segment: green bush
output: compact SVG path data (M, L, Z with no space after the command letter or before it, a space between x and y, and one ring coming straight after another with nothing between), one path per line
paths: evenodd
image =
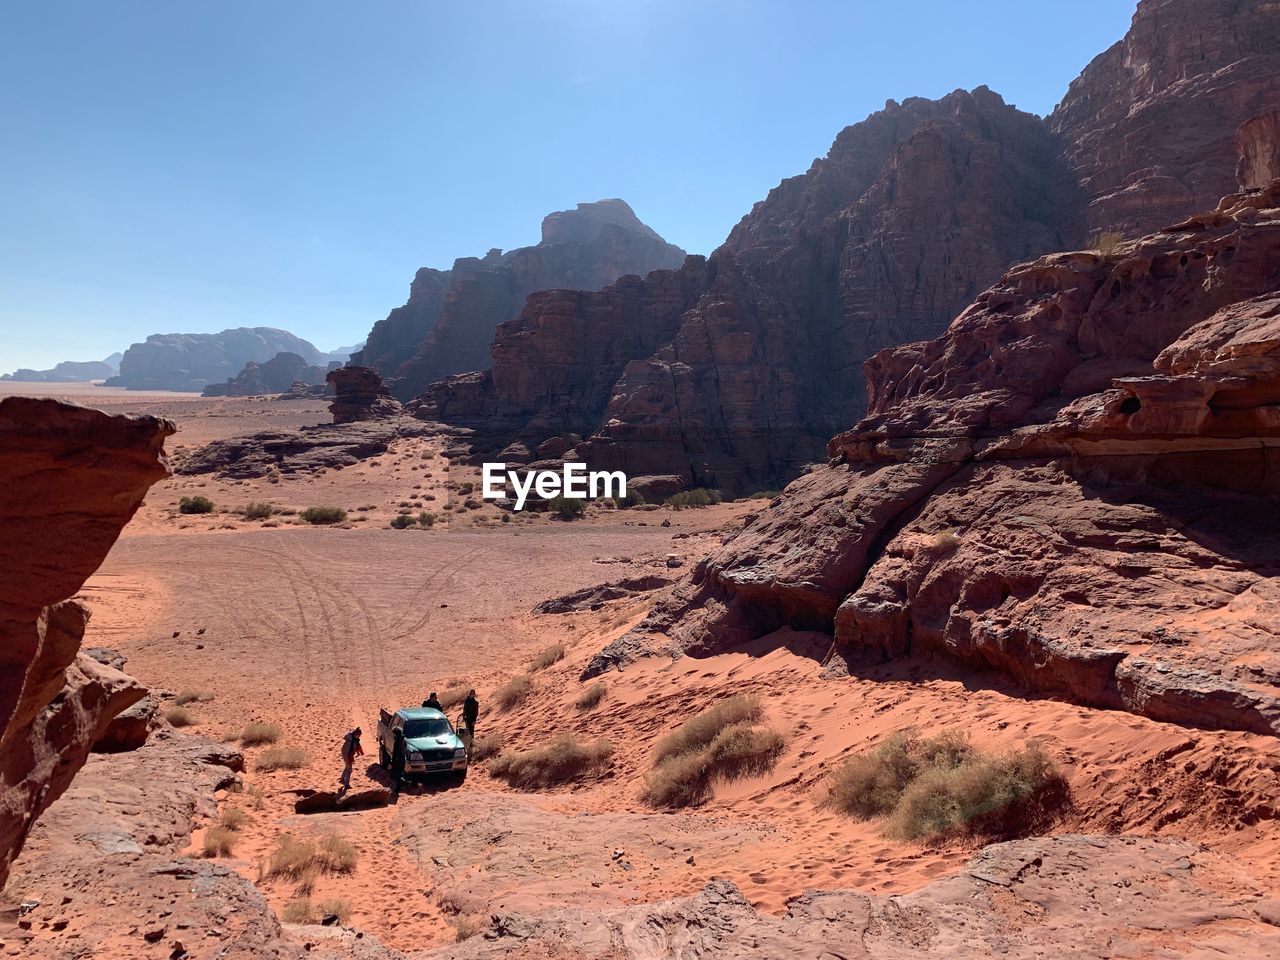
M314 506L307 508L301 512L300 516L302 520L309 524L318 525L334 524L343 522L348 518L345 509L329 506Z
M437 519L436 514L422 510L419 514L417 519L419 524L425 528L431 528L435 523Z
M754 500L771 500L776 498L781 495L781 491L777 490L762 490L748 495L745 499Z
M619 509L627 509L645 504L646 502L645 498L638 491L628 491L626 495L616 501L617 505Z
M241 515L247 520L263 520L268 519L275 513L275 509L272 504L263 502L252 502L241 508Z
M708 506L722 502L722 494L717 490L706 488L695 488L690 490L682 491L665 500L666 505L673 509L681 509Z
M562 520L568 521L577 519L584 515L587 508L585 499L557 496L548 501L548 509Z
M180 499L178 508L180 513L185 514L205 514L213 512L214 508L213 502L205 496L198 495L189 497L184 496Z
M416 525L417 521L409 514L399 514L391 519L390 526L394 529L404 529Z

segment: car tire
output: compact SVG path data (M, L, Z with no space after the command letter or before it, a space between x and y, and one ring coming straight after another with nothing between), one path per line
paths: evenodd
M461 786L465 782L467 775L467 769L452 773L452 786Z

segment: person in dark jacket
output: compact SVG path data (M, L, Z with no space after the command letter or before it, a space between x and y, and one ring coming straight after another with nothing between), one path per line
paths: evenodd
M465 727L469 736L474 736L474 733L479 711L479 706L474 687L469 692L463 704L463 709L462 713Z
M425 699L422 705L423 708L430 708L438 710L443 710L442 706L436 692L432 691L426 701Z
M393 733L393 745L389 772L391 780L391 797L393 801L398 798L404 776L406 760L406 746L403 731L397 728Z

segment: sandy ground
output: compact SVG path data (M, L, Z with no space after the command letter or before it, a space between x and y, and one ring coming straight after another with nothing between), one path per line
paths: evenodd
M902 665L840 679L819 678L829 639L785 633L736 652L699 660L649 660L603 678L608 695L592 712L575 709L580 671L592 654L644 615L646 598L616 600L595 611L534 617L533 603L577 588L644 573L666 573L669 554L690 565L759 505L748 501L689 511L597 511L574 524L529 516L503 524L495 508L467 509L457 484L474 481L473 472L445 465L437 442L409 440L374 462L305 479L233 483L181 476L159 484L84 592L94 614L85 644L113 647L129 657L128 670L157 689L208 694L189 708L207 736L233 737L251 720L274 722L310 759L299 771L255 770L264 747L249 748L248 790L222 801L251 814L229 863L259 884L279 910L297 895L297 883L265 876L265 862L282 835L343 834L360 852L353 874L320 877L312 897L347 899L353 923L406 950L444 942L492 910L558 903L629 903L694 892L713 876L731 879L761 908L781 912L788 898L817 887L904 892L957 868L974 850L966 840L926 846L885 839L878 824L852 821L821 806L823 778L840 759L904 728L966 730L981 747L1005 751L1036 737L1056 759L1070 783L1075 806L1058 828L1184 835L1231 854L1262 889L1280 890L1274 800L1278 792L1273 739L1204 732L1022 695L985 678ZM378 707L411 704L460 682L478 687L482 701L481 733L499 733L509 749L536 746L563 730L610 740L616 753L612 772L590 783L521 795L477 768L456 789L407 791L393 808L300 818L292 813L295 791L336 786L339 738L351 725L363 725L368 755L358 769L357 786L381 782L373 736ZM717 788L713 801L690 815L654 814L637 801L657 737L715 700L739 692L759 693L768 705L768 722L788 738L783 759L770 775ZM271 427L322 421L324 404L64 391L104 409L167 415L181 425L169 448ZM312 505L342 505L351 519L340 527L312 528L288 514L254 522L224 511L197 517L176 513L177 498L199 491L225 511L256 500L294 511ZM493 708L491 693L551 643L566 646L565 660L534 675L534 695L507 714ZM401 507L439 513L437 526L400 531L386 525Z

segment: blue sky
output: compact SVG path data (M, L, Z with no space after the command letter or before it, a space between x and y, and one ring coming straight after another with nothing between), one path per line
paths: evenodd
M671 242L704 254L780 179L803 172L842 128L895 99L987 84L1022 109L1046 114L1087 61L1123 35L1134 5L1123 0L947 0L733 0L472 0L369 3L163 0L4 0L0 15L0 370L101 357L155 332L207 332L240 325L283 326L327 349L354 342L404 297L415 268L537 241L542 215L581 201L620 196Z

